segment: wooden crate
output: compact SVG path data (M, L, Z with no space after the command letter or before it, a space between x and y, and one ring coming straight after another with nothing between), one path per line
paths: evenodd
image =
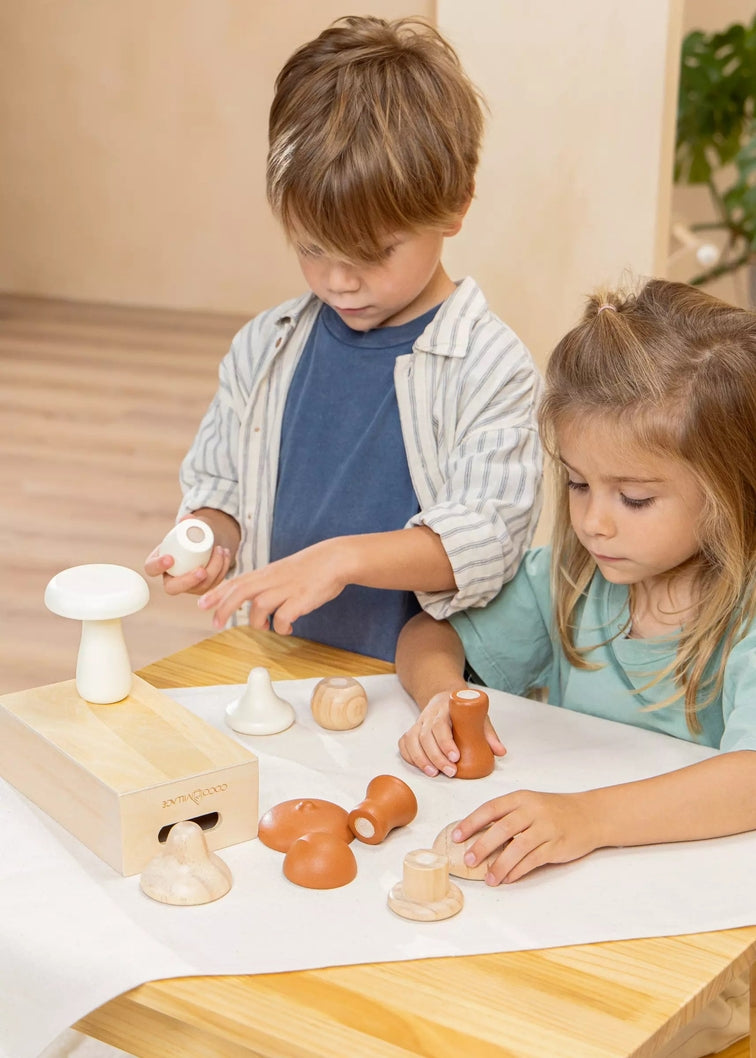
M236 741L218 731L135 675L130 695L119 703L104 705L89 704L77 694L74 680L0 696L0 775L123 875L138 874L159 850L171 824L193 818L204 828L209 848L215 850L256 837L258 814L258 759Z

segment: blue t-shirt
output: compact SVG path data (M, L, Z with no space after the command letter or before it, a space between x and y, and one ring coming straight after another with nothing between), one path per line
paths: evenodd
M419 506L409 472L401 429L393 377L395 358L411 352L414 343L434 316L437 308L405 324L362 332L351 330L330 307L323 307L314 325L292 379L283 416L278 478L270 550L271 561L285 557L317 542L337 536L399 530L418 512ZM294 623L294 634L323 643L393 661L398 634L405 622L421 609L413 593L348 585L339 596Z

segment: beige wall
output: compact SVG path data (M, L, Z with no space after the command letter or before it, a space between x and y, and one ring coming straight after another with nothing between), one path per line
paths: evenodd
M5 59L0 69L0 197L0 289L81 299L252 312L302 289L296 266L263 199L266 119L275 73L291 50L346 10L342 0L288 0L128 0L5 0L0 12ZM646 274L659 266L658 233L666 230L669 187L666 139L673 116L664 66L670 38L677 52L674 0L571 0L567 5L548 0L446 0L405 3L394 0L373 0L369 10L387 17L413 13L436 15L490 101L491 111L478 195L462 233L449 246L450 269L455 276L470 272L480 279L493 306L520 331L540 360L580 310L582 295L600 281L614 282L625 268Z
M438 22L458 46L470 72L488 98L491 110L486 150L480 173L478 198L451 257L459 269L475 271L495 308L519 331L541 364L559 336L577 320L585 294L597 285L617 282L627 270L640 276L660 271L665 261L681 8L677 0L582 0L558 5L550 0L531 0L526 4L497 4L482 0L438 0Z
M298 271L267 208L264 192L267 116L275 74L292 50L342 14L364 13L364 5L335 0L99 0L4 0L0 12L3 60L0 66L0 290L87 300L251 312L292 295L302 287ZM408 14L433 15L431 0L371 0L370 13L390 18Z

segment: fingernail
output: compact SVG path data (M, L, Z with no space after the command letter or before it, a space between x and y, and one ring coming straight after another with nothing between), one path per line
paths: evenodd
M485 884L491 886L496 886L497 882L494 875L492 873L488 873L485 878Z
M438 773L438 770L430 765L424 767L425 774L431 777L435 777Z
M458 762L460 758L460 753L456 750L452 750L448 755L449 760L454 762Z
M471 851L467 851L464 855L463 859L466 864L470 866L474 866L476 862L475 856Z
M442 769L444 774L449 777L454 777L456 773L456 768L452 765L447 765Z
M452 840L456 842L463 840L462 832L459 828L455 828L452 833Z

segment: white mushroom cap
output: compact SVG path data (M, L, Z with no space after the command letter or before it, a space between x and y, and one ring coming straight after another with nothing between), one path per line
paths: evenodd
M45 590L44 601L49 610L62 617L89 621L110 620L123 617L141 610L149 600L149 589L147 583L140 574L129 568L112 564L89 564L72 567L57 574L51 579Z

